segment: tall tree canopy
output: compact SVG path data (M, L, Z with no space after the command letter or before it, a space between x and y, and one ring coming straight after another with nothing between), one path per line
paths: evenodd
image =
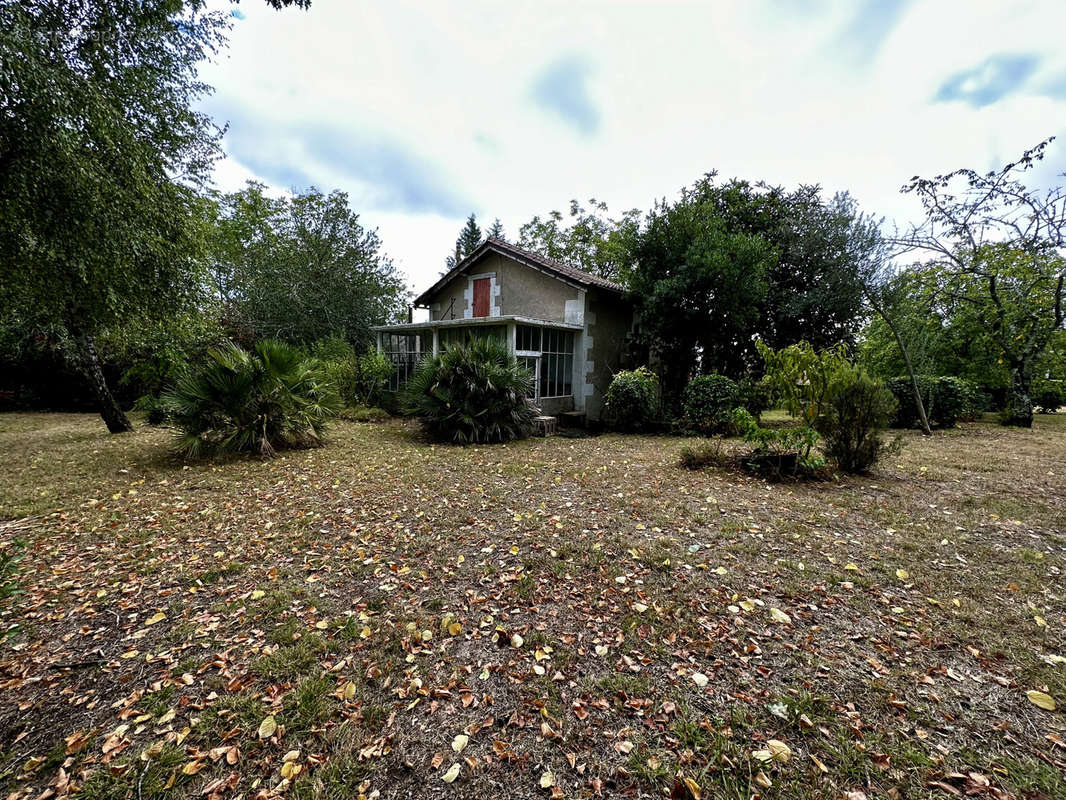
M223 46L230 17L195 0L45 0L30 3L0 0L0 287L0 307L7 318L17 315L21 324L47 326L58 332L69 358L88 378L109 431L129 430L130 424L113 398L100 366L95 338L111 324L156 316L186 301L197 285L193 266L200 249L202 206L195 192L219 154L219 131L195 105L210 89L196 78L196 66Z
M607 205L593 198L589 202L590 208L585 208L576 200L571 200L569 210L569 223L560 211L551 211L545 217L535 216L519 230L519 246L590 273L622 283L628 280L636 234L640 227L640 210L632 209L615 218L609 217Z
M349 207L346 193L335 191L327 195L315 189L287 198L270 198L261 184L251 183L242 191L218 197L218 215L211 241L209 284L221 308L225 326L243 340L267 337L304 344L338 333L359 348L370 343L369 326L395 320L403 310L407 295L404 281L382 249L377 231L365 229Z
M677 394L692 371L717 372L737 376L759 364L754 344L758 337L775 349L804 340L819 349L853 340L862 308L862 285L858 271L868 242L854 203L844 194L823 202L817 187L802 186L793 191L735 180L718 185L712 172L682 192L676 203L660 202L649 215L642 230L634 236L630 289L639 311L644 341L663 358L665 394Z
M481 229L476 220L476 215L471 213L460 232L455 243L454 253L446 258L446 271L451 269L464 258L469 255L481 245L485 238ZM500 224L497 219L496 224Z
M639 267L633 272L630 287L638 307L642 337L661 368L663 393L668 402L675 402L694 368L731 374L744 372L746 356L754 346L753 337L776 258L772 248L758 236L727 231L725 224L712 204L683 200L674 204L661 203L652 212L633 254Z
M1036 366L1066 322L1066 187L1060 185L1044 192L1026 185L1022 176L1044 157L1050 138L998 170L982 174L967 168L929 178L914 177L902 190L917 196L923 205L926 219L894 237L900 254L922 254L941 268L929 272L936 280L936 294L947 302L967 306L1007 367L1010 385L1008 422L1028 427L1032 425L1033 411L1030 396Z

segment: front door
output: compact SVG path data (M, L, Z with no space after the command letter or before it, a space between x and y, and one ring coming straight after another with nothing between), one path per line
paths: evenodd
M485 317L489 316L490 293L490 278L481 278L473 280L473 317Z

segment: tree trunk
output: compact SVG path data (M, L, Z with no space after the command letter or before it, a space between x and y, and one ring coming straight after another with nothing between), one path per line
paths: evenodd
M110 433L120 433L132 431L133 427L115 399L108 387L94 339L91 334L71 332L76 342L76 365L88 381L96 399L99 411Z
M1007 407L1004 412L1002 420L1004 425L1028 428L1032 428L1034 419L1034 412L1030 394L1030 382L1027 369L1023 366L1011 368L1011 384L1009 390Z
M915 372L909 353L896 326L884 311L878 307L877 311L893 334L905 362L906 368L911 381L915 401L918 412L921 428L923 435L931 435L931 430Z

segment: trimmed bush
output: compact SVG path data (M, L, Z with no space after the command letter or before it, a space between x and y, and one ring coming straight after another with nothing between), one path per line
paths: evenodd
M702 433L721 432L731 426L732 411L738 404L739 387L736 382L727 377L717 374L697 376L687 384L682 394L682 409L687 425L691 428Z
M825 454L845 473L866 473L887 449L882 435L893 417L897 404L892 392L881 383L871 378L858 367L838 370L830 384L828 393L820 415L815 422L815 426L824 441Z
M283 448L316 446L321 444L326 422L341 408L340 396L315 359L308 359L296 348L278 341L262 340L250 352L233 343L209 350L207 364L186 372L162 399L170 409L173 422L180 432L174 448L179 454L192 457L216 453L251 453L268 456Z
M418 418L427 434L436 440L463 444L504 442L530 435L536 410L530 401L532 393L532 377L499 340L487 338L474 338L465 344L450 346L437 356L424 359L409 378L402 400L405 410Z
M972 419L979 415L980 399L976 388L968 381L952 376L915 376L930 424L947 428L955 426L960 419ZM918 408L915 401L911 379L904 375L887 381L886 386L896 398L897 408L891 422L891 428L915 428L919 422Z
M749 376L744 378L738 382L738 404L747 410L758 420L762 413L768 410L773 406L774 398L773 388L771 380L766 376L756 379Z
M623 371L616 373L604 397L604 421L612 429L625 431L637 431L647 429L656 420L659 397L659 378L645 366L635 370Z
M1045 414L1053 414L1057 412L1059 408L1066 404L1066 390L1059 386L1054 384L1047 383L1039 387L1034 393L1034 404L1040 413Z

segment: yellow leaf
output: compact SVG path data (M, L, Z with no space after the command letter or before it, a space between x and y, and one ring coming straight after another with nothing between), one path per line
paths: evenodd
M462 627L460 623L456 622L453 622L448 625L448 633L452 636L456 636L460 634Z
M253 590L250 596L252 600L256 600L260 599L265 596L265 591L258 589Z
M546 789L553 787L555 784L555 777L551 771L546 771L540 776L539 783L540 787Z
M1056 704L1054 699L1046 693L1034 690L1028 690L1026 694L1031 703L1041 708L1051 711L1056 710Z
M453 750L458 753L465 749L469 741L469 737L464 734L460 734L455 736L451 745Z
M770 617L776 622L782 624L791 624L792 621L789 615L777 608L770 608Z
M696 672L691 675L693 680L699 688L704 688L709 683L709 678L704 674L700 672Z
M315 623L315 627L320 630L325 630L328 626L328 622L325 620L321 620Z
M1047 622L1043 617L1039 615L1035 615L1034 620L1038 627L1047 627Z
M700 800L701 796L701 789L698 783L693 779L689 777L684 777L684 784L686 787L693 800Z
M149 626L155 624L161 621L166 618L165 613L161 612L157 612L157 613L146 619L144 625Z
M855 564L851 562L845 565L844 569L848 571L859 571L859 567Z
M772 756L772 760L784 763L788 761L791 756L791 750L783 741L772 739L767 742L767 748L770 752Z
M274 735L278 726L275 719L273 716L269 716L263 719L258 729L258 735L260 739L267 739Z
M896 577L901 580L908 580L910 576L907 570L900 568L896 570Z
M454 763L441 778L445 783L453 783L459 775L461 767L459 763Z
M353 682L349 682L345 684L343 691L343 698L345 701L349 701L353 699L356 693L357 686Z

